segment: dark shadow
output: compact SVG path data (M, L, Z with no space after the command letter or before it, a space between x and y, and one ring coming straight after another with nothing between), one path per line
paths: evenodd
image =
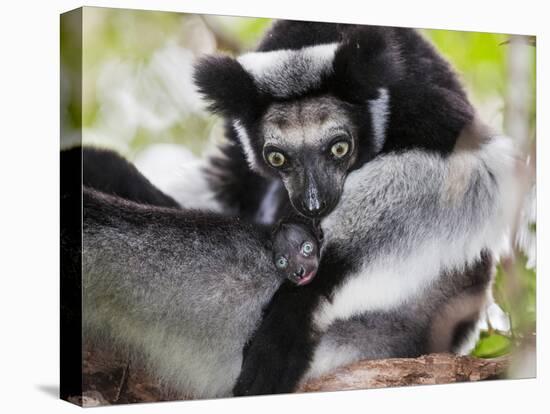
M45 394L46 394L57 399L61 398L60 397L59 389L59 385L55 384L55 385L50 384L48 385L38 385L37 388L39 390Z

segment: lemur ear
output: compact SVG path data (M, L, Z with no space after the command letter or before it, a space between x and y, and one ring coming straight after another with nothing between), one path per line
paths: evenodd
M391 29L365 26L355 30L346 37L336 51L333 63L334 87L336 94L349 101L362 103L378 96L378 88L391 85L402 76L402 65L396 44L393 40Z
M194 81L198 88L200 93L204 95L209 104L209 109L214 112L232 118L237 117L241 118L251 114L254 110L259 99L259 95L252 78L243 68L237 60L228 56L219 56L208 56L199 60L194 69Z

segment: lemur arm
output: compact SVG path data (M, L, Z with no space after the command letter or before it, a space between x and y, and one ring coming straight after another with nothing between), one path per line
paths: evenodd
M311 316L319 295L312 286L298 287L293 285L287 281L281 286L272 299L260 326L249 341L243 352L243 363L241 371L233 391L235 396L246 395L255 395L292 392L306 369L313 354L314 347L318 340L315 334L311 335L305 334L312 331Z
M347 260L340 258L337 252L328 246L323 254L317 275L314 281L308 285L298 287L286 281L276 292L265 312L261 323L243 351L243 365L233 391L235 396L246 395L256 395L278 393L288 393L294 391L312 359L314 351L322 333L316 332L313 319L314 312L321 299L330 296L332 292L342 281L343 276L352 265Z

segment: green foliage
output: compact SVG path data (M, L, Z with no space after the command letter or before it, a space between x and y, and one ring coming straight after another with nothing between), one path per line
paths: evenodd
M195 115L189 115L171 125L168 130L163 133L163 137L159 142L183 145L190 150L199 157L204 147L205 141L205 137L213 126L214 122L213 118L206 118ZM136 132L130 143L131 152L127 155L131 158L149 146L155 139L150 132L144 129L140 128Z
M62 106L61 111L63 126L65 131L80 127L82 120L81 116L82 112L81 98L82 94L81 86L82 66L81 58L82 48L82 35L81 31L82 13L73 12L62 16L60 23L60 44L61 52L60 56L61 64L62 81L61 86L61 100Z
M480 337L480 338L471 354L481 358L495 358L509 353L512 347L512 342L509 337L498 333L483 332Z
M484 98L497 94L503 98L506 87L506 68L507 46L503 43L508 39L508 35L474 32L468 32L444 30L425 30L426 35L431 39L441 53L447 57L462 77L468 87L468 91L472 94L472 98L477 102L483 102Z
M521 338L527 333L534 332L536 321L536 273L534 269L527 268L526 264L527 260L525 256L521 254L517 259L506 268L501 263L497 268L497 272L493 289L493 295L502 308L510 317L512 334L516 337Z
M244 18L242 22L237 28L235 34L243 44L244 49L252 48L258 41L261 37L272 21L271 19L255 18Z
M167 38L176 33L182 21L182 13L117 9L86 7L84 11L84 30L83 34L84 56L84 66L90 68L103 62L110 58L125 59L140 59L147 60L155 50L162 47Z
M498 332L491 327L486 331L482 332L479 340L471 354L483 358L492 358L507 354L515 347L520 346L525 339L534 334L536 327L536 272L526 266L527 258L522 254L513 262L509 260L498 265L493 288L493 295L496 301L510 318L511 328L510 332Z

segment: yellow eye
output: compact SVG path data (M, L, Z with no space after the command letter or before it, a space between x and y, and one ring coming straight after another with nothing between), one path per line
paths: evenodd
M331 153L337 158L341 158L347 154L349 150L349 143L345 141L340 141L336 143L331 147Z
M285 157L282 153L274 151L268 154L267 157L268 162L274 167L280 167L286 162Z

